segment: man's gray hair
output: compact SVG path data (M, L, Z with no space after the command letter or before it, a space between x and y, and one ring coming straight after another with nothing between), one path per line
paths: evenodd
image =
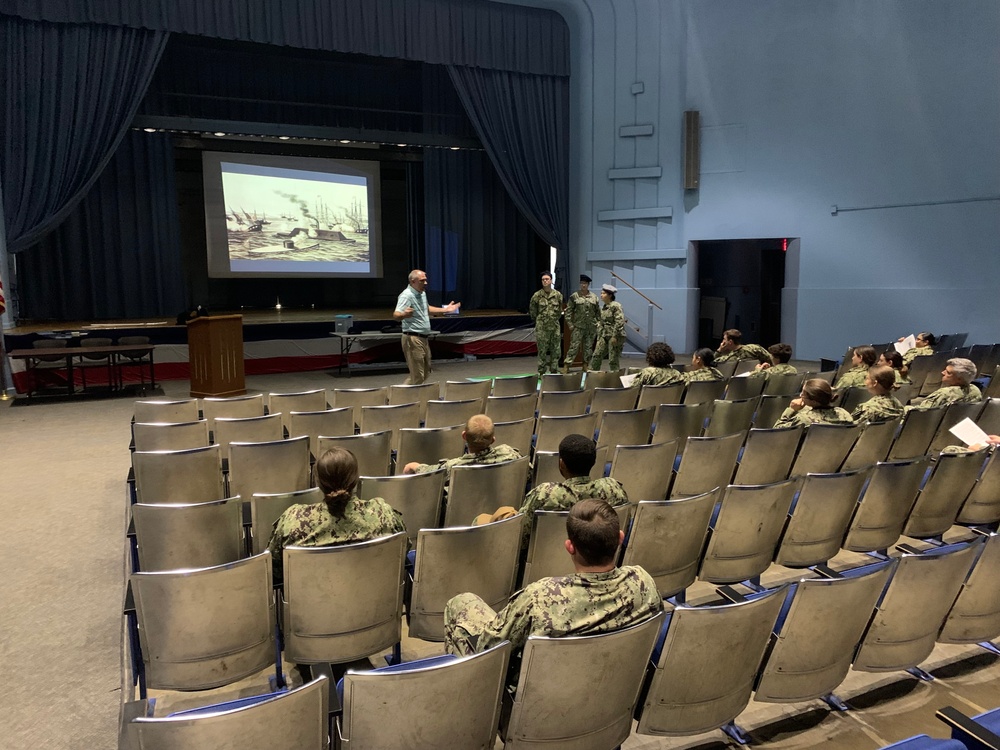
M963 385L969 385L976 377L977 373L977 369L975 365L971 360L963 358L954 358L948 360L946 365L951 367L953 372L959 379Z
M408 278L408 282L412 284L416 280L418 276L421 271L418 269L414 269L409 273Z

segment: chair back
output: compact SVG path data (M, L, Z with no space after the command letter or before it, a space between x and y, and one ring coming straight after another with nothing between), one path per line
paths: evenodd
M679 736L698 734L716 729L735 719L749 703L753 683L788 588L783 585L757 598L738 603L695 607L679 606L670 613L665 638L653 653L653 676L639 713L637 732L644 735Z
M907 376L914 388L914 395L922 395L925 382L934 370L934 355L921 356L915 357L909 366ZM940 385L940 377L930 377L932 385L935 381Z
M230 443L228 482L231 494L249 498L256 493L280 493L306 489L310 486L309 440L306 436L285 440L251 443Z
M926 396L932 393L942 386L942 376L941 372L945 368L947 360L958 355L951 349L946 349L943 347L931 355L924 357L917 357L916 359L924 359L928 360L928 369L924 377L920 388L919 395ZM912 374L913 366L911 362L910 371L910 378L915 384L917 381Z
M227 418L219 417L214 420L213 434L214 442L220 446L225 454L229 445L234 442L252 443L283 440L282 414L276 413L264 416L241 418Z
M534 458L534 464L531 481L532 489L544 483L560 483L565 480L559 469L559 452L536 451ZM608 457L608 446L601 446L596 449L595 461L588 476L593 480L603 477Z
M718 515L714 522L699 574L701 579L715 583L733 583L757 577L768 568L774 556L778 541L796 491L800 485L799 480L790 479L768 485L748 486L730 485L724 490Z
M956 519L957 523L968 525L990 524L1000 521L1000 457L1000 453L994 451L987 460L984 468L977 481L964 502Z
M754 428L749 430L746 442L741 453L733 484L741 485L768 484L786 479L789 475L804 430L802 426L780 428Z
M1000 434L1000 398L985 398L983 404L983 409L976 421L982 430L988 434Z
M327 410L304 412L291 412L288 416L288 435L293 438L305 435L309 437L310 452L314 458L319 458L319 436L341 436L354 434L354 422L353 409L349 407L341 407Z
M637 505L622 557L622 565L637 565L647 571L655 580L661 597L669 598L683 591L695 581L709 528L709 523L721 490L717 488L701 495L671 500L641 501Z
M447 470L439 469L428 473L387 477L361 477L357 489L358 497L362 499L382 498L394 509L402 514L408 537L411 543L415 542L419 530L425 528L437 528L440 524L445 483L447 479Z
M841 392L837 405L849 412L853 412L859 405L871 399L874 396L863 386L853 386L845 389Z
M858 552L867 552L887 549L897 542L915 499L930 459L924 456L901 461L879 462L875 466L868 484L856 509L842 547L847 550Z
M598 389L622 389L621 381L622 371L588 371L584 380L584 388L592 391Z
M642 445L649 442L654 412L654 407L647 407L643 409L634 409L619 411L604 411L597 442L598 447L604 447L612 449L620 445Z
M932 440L948 406L942 406L925 409L914 409L904 414L900 429L888 455L888 460L893 460L909 458L927 454ZM920 357L916 360L927 359L929 357Z
M434 428L400 428L399 433L399 446L397 452L396 473L401 474L405 466L410 463L433 464L443 459L455 458L464 454L463 425Z
M482 380L445 381L443 400L450 401L457 401L473 399L478 399L480 403L480 414L485 408L486 399L491 395L492 379L487 378Z
M165 504L151 505L139 503L132 506L138 550L139 569L145 572L211 567L238 560L242 555L244 547L240 498L236 497L197 504Z
M591 392L583 389L569 391L543 391L539 393L538 410L538 416L572 416L586 413L590 402Z
M520 507L524 497L529 467L529 458L525 456L519 459L492 464L456 466L451 471L450 485L444 520L444 527L465 526L481 513L491 514L500 506Z
M580 390L582 386L583 375L582 371L567 374L559 373L548 373L541 376L539 388L539 392L556 391L571 391Z
M536 394L538 389L538 375L530 374L525 375L510 377L498 377L494 379L492 396L497 397L523 395L526 394Z
M290 429L290 412L305 412L322 411L328 409L326 389L316 389L307 391L290 393L268 393L268 411L272 414L279 413L283 415L282 420L283 426L286 430Z
M254 674L275 663L274 595L272 589L272 563L270 553L265 553L211 568L131 574L130 583L135 600L139 641L148 689L201 690L227 685Z
M286 659L300 664L343 663L361 659L393 646L400 642L403 593L403 568L407 545L406 533L400 533L356 543L322 547L284 547L283 562L284 585L282 599L284 654Z
M395 451L399 450L400 431L404 428L417 429L420 425L420 404L416 402L408 404L375 406L361 406L360 432L365 433L373 433L389 430L392 434L390 441L391 449Z
M274 524L289 507L298 504L314 504L324 501L323 491L316 487L306 489L279 493L258 493L252 496L249 501L251 525L251 554L256 555L267 550Z
M572 416L540 416L537 422L535 449L543 451L557 451L559 444L563 438L570 434L579 434L590 437L594 434L598 415L594 413Z
M420 422L424 422L426 418L427 404L428 400L436 400L440 398L440 382L435 382L410 385L389 385L388 390L388 405L394 405L412 403L417 402L420 406Z
M563 511L535 511L531 522L532 526L522 580L520 584L522 588L542 578L573 575L575 571L574 562L566 550L565 543L567 536L566 522L569 516L569 510ZM626 504L614 508L619 518L619 528L626 531L632 505Z
M901 417L883 422L871 422L863 425L861 433L845 459L841 467L841 471L848 471L872 465L880 461L884 461L901 422Z
M806 567L827 562L838 553L863 487L873 471L871 466L849 472L808 474L803 480L795 506L785 528L775 559L775 563L788 567Z
M617 411L630 410L635 409L639 393L638 389L617 387L605 387L591 389L590 411L600 414L609 411ZM598 430L601 425L601 416L598 420Z
M214 430L214 420L221 417L226 418L243 418L265 416L265 410L262 394L258 394L227 398L201 398L201 407L203 418L208 420L210 430Z
M759 399L755 397L743 400L716 400L713 405L708 424L704 431L704 435L709 437L726 435L738 432L744 432L750 429Z
M428 400L424 427L445 427L457 425L464 427L472 416L482 413L482 406L479 399L468 399L456 401Z
M117 344L121 346L142 346L151 344L151 339L147 336L137 335L135 336L122 336L118 338ZM148 350L141 352L125 352L120 355L129 360L138 361L151 355L153 348L151 345Z
M284 747L302 750L325 750L328 746L329 724L328 711L330 684L325 676L289 691L273 693L267 699L228 709L220 706L163 717L139 717L132 720L127 727L132 747L148 750L175 750L179 748Z
M762 395L773 396L790 396L794 398L800 393L802 384L805 378L805 373L781 373L777 374L768 374L762 391Z
M352 452L358 461L359 474L366 476L390 476L391 450L392 432L387 430L379 433L363 433L356 435L332 436L319 436L318 441L318 455L321 456L327 451L334 447L344 448Z
M517 450L523 456L528 456L531 452L535 421L534 417L528 417L520 420L505 422L494 422L494 429L495 443L500 444L506 444Z
M492 748L495 743L501 699L512 646L506 641L483 652L463 658L441 657L434 658L409 663L403 668L357 672L348 670L343 683L343 715L338 719L339 747L345 750L353 748ZM456 707L461 706L461 710L441 711L445 706Z
M936 537L948 530L954 523L965 500L976 483L985 461L985 448L978 451L962 453L944 453L939 456L930 476L921 487L903 530L904 535L916 538Z
M691 404L662 404L657 407L653 421L653 434L651 442L655 443L676 440L682 445L686 438L701 436L705 422L711 412L713 402Z
M139 423L158 423L191 422L199 420L200 414L197 399L184 399L182 400L153 400L135 401L134 406L134 422Z
M80 340L81 356L82 359L96 362L105 363L110 360L110 353L88 353L84 350L90 348L103 348L112 346L114 342L111 338L103 337L88 337Z
M148 504L177 503L202 503L225 498L221 460L220 446L212 445L207 447L175 451L135 452L132 457L134 469L137 501Z
M911 384L904 383L896 387L892 395L904 406L908 404L909 400L917 395L915 387Z
M964 582L960 592L949 612L937 639L938 643L980 643L994 639L1000 634L1000 586L995 585L1000 578L1000 535L993 531L988 537L969 575Z
M762 394L766 379L762 377L740 377L736 378L732 378L727 382L727 386L724 398L730 401L741 401L746 399L757 398Z
M984 398L995 398L1000 397L1000 365L988 371L991 373L991 378L989 383L984 391Z
M898 565L885 590L867 629L852 665L856 670L881 672L908 669L921 663L933 650L940 630L974 562L984 538L980 537L974 541L931 550L928 554L905 554L898 560Z
M666 496L673 474L673 468L677 454L678 440L668 442L637 445L619 445L614 450L610 475L622 483L631 503L635 504L644 500L663 500Z
M790 472L790 476L803 476L809 473L832 473L838 470L855 444L862 429L862 424L842 424L814 423L805 427L805 435Z
M741 361L733 359L721 362L716 364L716 368L722 373L725 378L731 378L735 375L740 362Z
M517 514L511 518L483 525L440 529L421 529L417 534L416 555L408 619L410 637L434 641L444 641L443 621L445 605L455 595L466 592L477 594L493 609L500 610L506 605L514 590L521 539L523 515Z
M490 396L486 402L485 413L495 422L507 422L530 418L534 419L537 400L535 392L512 396Z
M950 431L955 425L967 418L979 424L981 414L989 401L981 401L972 403L953 403L947 406L929 447L929 452L935 455L939 453L946 447L950 445L955 445L958 441Z
M688 383L684 393L682 403L689 404L711 402L722 398L726 390L728 381L726 380L710 381L695 381Z
M354 424L359 425L361 417L361 406L379 406L387 404L388 392L388 386L383 387L338 389L333 389L334 407L349 407L353 409Z
M641 387L636 407L641 409L650 406L658 406L662 404L680 404L684 392L685 384L682 380L678 382L660 385L645 385Z
M632 719L648 660L663 618L662 612L648 620L621 630L596 635L553 637L530 636L524 648L517 690L510 707L509 720L502 730L506 739L504 747L510 750L545 747L581 750L604 750L620 745L630 735ZM567 685L587 685L589 690L566 690Z
M848 577L829 579L804 578L794 585L790 603L786 600L787 614L780 619L771 647L760 670L755 688L755 700L765 702L800 702L822 697L834 691L847 676L854 652L872 615L877 601L896 565L895 561L886 561L867 566L864 573Z
M136 422L132 427L134 446L135 451L171 451L205 447L210 445L208 425L206 419L188 422L176 422L148 423Z
M775 424L784 411L788 407L795 396L793 395L769 395L765 394L760 398L754 418L753 425L758 428L773 428Z
M729 484L733 476L739 451L747 433L741 432L735 434L716 437L692 437L687 439L670 494L672 498L696 495L707 492L717 487L723 487Z

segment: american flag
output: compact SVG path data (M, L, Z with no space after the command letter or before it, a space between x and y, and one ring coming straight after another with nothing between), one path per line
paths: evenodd
M3 290L2 278L0 278L0 316L4 313L6 309L5 300Z

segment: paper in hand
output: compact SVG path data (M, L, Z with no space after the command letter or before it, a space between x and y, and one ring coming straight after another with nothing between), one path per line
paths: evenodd
M965 418L949 429L950 432L967 445L972 445L977 444L982 445L987 443L988 435L974 422L969 418Z

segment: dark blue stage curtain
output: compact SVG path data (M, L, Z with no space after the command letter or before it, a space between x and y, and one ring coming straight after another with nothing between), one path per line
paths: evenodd
M167 33L108 26L54 24L0 16L0 87L5 99L0 121L0 180L2 184L8 251L17 252L31 246L62 221L95 180L116 149L139 104L166 43Z
M569 225L568 207L569 115L568 78L449 66L448 70L461 100L507 191L544 241L563 251L561 262L567 262Z
M303 48L329 50L436 63L464 65L554 75L569 75L569 29L556 11L476 0L4 0L2 12L33 20L97 23Z
M82 320L172 316L186 306L180 267L181 257L172 147L169 135L129 132L93 187L56 229L39 243L17 255L18 278L21 289L22 319Z
M470 309L526 309L535 287L538 251L544 247L529 223L512 201L484 152L469 150L426 149L424 158L425 269L429 276L428 295L431 304L438 305L454 299Z

